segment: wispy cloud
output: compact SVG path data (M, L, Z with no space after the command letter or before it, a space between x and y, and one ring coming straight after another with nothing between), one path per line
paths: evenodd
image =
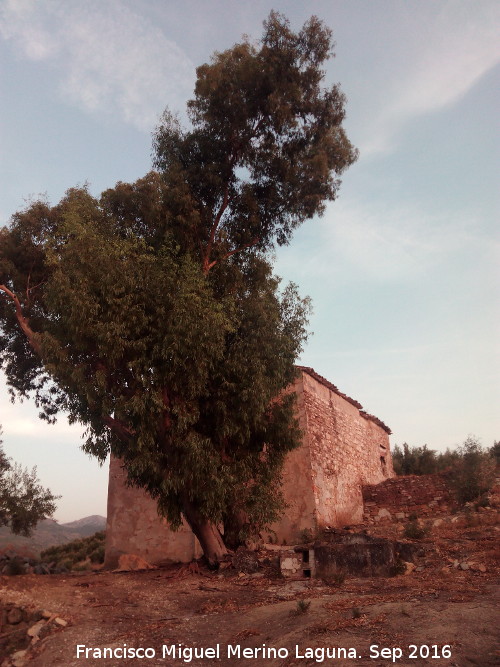
M455 214L435 213L420 208L411 202L407 204L381 201L361 203L345 197L329 208L324 218L315 222L314 242L309 246L309 236L304 231L304 240L280 251L277 264L279 273L301 273L299 282L311 280L327 280L333 284L345 286L345 282L368 281L375 283L390 283L395 281L419 279L460 256L474 250L476 258L488 258L498 251L498 243L490 236L486 237L480 228L479 221L470 213Z
M104 3L97 0L88 0L84 3L71 3L59 0L46 0L42 3L31 0L7 0L0 12L0 34L12 43L22 56L33 61L43 62L58 71L60 79L59 91L63 99L90 112L112 114L144 131L151 131L160 113L167 104L174 108L182 108L192 89L195 67L185 53L159 29L146 18L128 7L121 0L109 0Z
M490 70L500 62L500 42L497 37L500 24L500 4L496 2L468 3L449 2L433 6L433 13L416 14L414 28L419 40L407 45L405 56L405 66L401 71L395 66L395 79L385 82L386 92L381 109L373 114L371 123L366 124L364 136L359 143L363 157L392 150L397 134L406 123L419 115L436 112L457 102Z
M338 202L333 209L335 222L323 230L323 238L342 259L367 277L382 281L422 275L458 256L463 252L470 252L475 248L478 257L485 253L492 253L495 240L485 236L480 227L480 221L469 212L457 213L430 212L419 208L413 203L396 205L380 201L363 204L348 199Z

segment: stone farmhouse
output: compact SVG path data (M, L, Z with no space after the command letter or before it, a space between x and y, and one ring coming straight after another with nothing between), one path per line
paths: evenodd
M293 387L297 395L298 416L303 434L303 444L287 456L283 476L283 491L287 507L282 519L263 534L264 539L280 544L296 544L305 532L327 527L339 527L363 522L362 486L376 484L394 476L389 443L390 429L379 419L365 412L359 403L341 392L331 383L311 368L299 367L300 374ZM174 533L165 520L158 517L156 503L143 490L126 486L126 475L118 459L112 458L110 463L106 539L106 565L114 568L121 554L133 553L153 564L169 561L188 562L201 556L201 549L197 540L186 524Z

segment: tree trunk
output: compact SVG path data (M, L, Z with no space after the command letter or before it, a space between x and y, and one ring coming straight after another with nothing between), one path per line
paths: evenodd
M199 541L203 551L206 560L211 568L216 569L219 563L228 553L228 552L221 535L216 525L202 516L192 502L185 500L183 502L183 513L191 529Z
M235 550L244 544L244 539L247 535L249 526L248 517L245 511L241 510L237 510L233 511L228 511L224 517L224 539L225 543L230 549Z

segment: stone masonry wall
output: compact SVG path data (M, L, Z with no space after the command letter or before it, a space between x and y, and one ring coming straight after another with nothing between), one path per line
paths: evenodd
M376 484L394 475L389 443L389 429L379 420L363 412L360 404L338 391L336 387L310 369L303 369L303 390L306 420L305 436L307 447L310 452L315 500L317 528L342 526L361 522L363 514L363 502L361 487L365 484Z
M421 476L412 475L389 479L377 485L364 486L362 490L364 503L364 513L363 522L369 524L407 519L413 513L419 517L430 516L440 512L448 512L455 504L452 493L447 483L445 474L436 474Z
M272 525L269 532L264 531L263 536L266 541L282 544L293 544L299 542L305 531L314 532L316 528L316 508L313 487L311 458L307 438L304 437L301 446L287 455L283 470L282 481L282 489L286 506L286 510L280 520ZM297 397L296 408L301 430L305 434L307 430L306 403L302 375L294 384L293 389Z
M201 557L202 551L198 541L188 526L184 523L177 532L172 531L165 520L158 516L156 502L142 489L126 486L126 474L119 459L112 457L110 463L106 536L105 567L116 568L121 554L137 554L150 563L172 562L188 562L195 558Z

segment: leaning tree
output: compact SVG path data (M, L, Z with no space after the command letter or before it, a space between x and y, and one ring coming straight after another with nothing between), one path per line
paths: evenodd
M191 126L186 129L168 112L154 134L155 171L133 184L120 183L95 199L84 189L71 189L56 207L39 201L13 216L9 227L0 230L0 359L13 394L34 395L44 419L53 420L60 409L87 428L86 450L103 460L110 450L123 460L130 482L145 488L158 502L158 509L175 527L184 515L211 563L216 563L249 525L260 525L275 518L280 505L279 477L284 457L300 440L293 412L293 395L284 391L294 380L294 362L304 341L308 302L299 298L293 285L281 289L265 253L276 244L287 244L295 227L323 210L326 202L336 197L341 172L357 157L342 128L345 100L338 87L322 88L323 64L331 54L331 33L314 17L297 33L292 32L286 19L272 12L259 47L245 41L213 57L212 62L199 68L194 99L188 103ZM217 527L223 522L225 543Z

